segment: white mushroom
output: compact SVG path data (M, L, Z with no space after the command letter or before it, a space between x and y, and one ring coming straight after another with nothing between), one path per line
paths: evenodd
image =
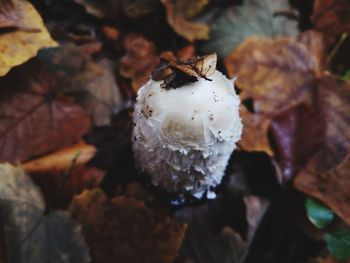
M198 78L198 81L187 83L175 89L166 89L161 87L162 81L149 80L138 92L134 115L133 146L134 156L139 167L150 176L153 184L169 192L176 193L183 193L188 192L197 197L201 197L206 191L208 197L216 197L210 190L221 182L226 167L231 154L235 148L235 144L240 138L242 130L242 124L239 115L239 98L234 89L234 81L227 78L216 69L210 77L211 81L204 78Z

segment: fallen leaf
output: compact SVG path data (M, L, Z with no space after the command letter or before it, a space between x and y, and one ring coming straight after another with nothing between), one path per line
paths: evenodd
M138 262L171 263L177 255L185 233L186 225L176 222L168 217L156 213L145 206L144 202L122 196L109 200L102 190L98 189L89 191L85 191L80 195L75 197L72 202L69 209L76 220L82 224L84 234L90 247L93 259L97 262Z
M57 46L56 42L52 40L49 33L45 27L41 18L35 9L29 2L21 0L13 0L12 3L16 16L15 20L16 28L10 32L0 33L0 76L3 76L15 66L22 64L31 58L35 56L40 49ZM13 21L4 24L4 11L0 12L0 28L4 26L14 26ZM14 13L10 12L9 18ZM3 5L1 5L0 10L3 9ZM8 1L6 6L6 2L5 7L9 5Z
M271 147L268 136L268 131L270 127L270 121L268 117L260 114L255 114L248 111L244 105L241 105L240 111L240 115L242 119L244 129L242 135L241 139L238 143L239 147L247 151L252 152L264 152L271 156L275 155Z
M282 0L278 1L274 0L245 0L243 5L235 5L228 8L215 20L211 27L210 39L202 46L202 51L206 53L217 52L220 59L225 57L242 43L247 37L257 36L273 38L280 36L294 36L298 34L297 26L297 22L285 16L275 14L282 10L290 10L290 6L287 0Z
M249 38L243 43L229 56L225 60L225 64L229 77L237 77L236 84L241 91L240 96L243 103L241 110L244 126L242 139L238 144L244 149L250 151L264 151L270 155L274 155L268 137L268 133L272 118L297 105L308 98L309 94L313 87L315 77L319 67L318 61L311 55L303 44L299 44L296 40L287 38L278 38L274 40L263 38Z
M120 75L124 77L132 80L132 89L135 95L139 88L149 80L150 76L156 65L158 61L155 45L143 37L137 34L129 34L124 41L124 46L126 49L126 54L121 58L120 65Z
M275 153L283 175L283 182L285 183L296 175L318 151L321 147L323 143L323 139L321 135L324 129L323 119L319 114L318 109L311 103L302 103L276 116L271 120L270 131L270 137L272 138L274 147L273 148Z
M92 189L99 186L105 174L105 172L95 167L86 166L86 165L96 153L96 147L81 142L73 146L65 148L53 153L31 161L27 162L22 165L23 170L29 173L34 180L42 189L47 206L47 209L67 208L74 195L79 194L86 189Z
M12 71L5 77L0 79L0 85L3 91L0 101L0 160L15 163L19 161L24 161L29 159L76 143L88 131L90 124L88 117L82 108L74 102L71 98L63 96L57 95L50 82L52 76L48 75L35 61L32 61Z
M314 0L313 13L311 17L315 30L322 32L329 47L335 44L337 40L344 31L350 33L350 15L349 17L350 9L350 5L349 1L345 0Z
M0 28L13 28L18 26L20 22L20 20L18 12L15 8L14 4L12 0L3 0L0 4Z
M0 187L1 213L2 219L5 225L4 231L6 244L6 255L9 262L90 262L90 258L87 246L83 237L80 226L73 220L68 212L60 211L53 212L48 215L44 215L45 205L39 189L35 186L27 175L19 168L14 167L8 164L0 164L0 171L1 182Z
M110 125L111 119L111 115L117 113L121 110L124 105L124 101L122 95L116 82L115 75L115 65L110 59L104 59L96 64L104 71L102 75L89 83L87 82L82 92L86 91L84 95L77 96L77 100L83 107L91 117L94 125L99 126Z
M349 249L350 245L350 230L344 228L337 231L335 231L331 233L327 233L325 234L325 238L327 245L327 247L331 255L335 258L339 260L345 260L350 258L350 253Z
M350 177L348 172L350 168L350 156L348 155L344 161L340 165L321 173L315 173L315 168L310 165L305 168L296 178L295 183L297 189L320 200L333 210L338 216L348 224L350 224L350 199L348 190L350 186ZM312 163L313 166L318 164Z
M240 94L241 100L245 100L252 99L254 112L259 113L275 115L299 103L305 94L311 89L315 76L318 71L319 67L318 61L310 54L305 46L290 38L279 38L272 40L265 38L249 38L243 43L231 54L225 60L225 64L229 77L237 77L236 85L243 91Z
M308 30L299 34L297 38L298 42L304 44L307 48L310 54L317 60L319 64L321 69L325 68L326 60L326 45L324 40L324 36L319 32L315 30Z
M120 1L118 0L74 0L75 2L80 4L84 6L89 14L93 15L100 18L112 18L110 19L116 18L119 16L121 8Z
M334 220L334 214L332 210L325 206L321 203L311 198L307 198L305 204L307 214L308 218L314 226L315 226L319 229L323 229L328 225Z
M54 76L53 84L57 90L74 96L79 104L83 107L90 116L94 125L99 126L110 125L111 114L116 114L124 105L124 101L116 81L115 72L115 64L110 60L105 58L96 63L78 47L69 43L58 48L46 50L39 53L39 57L45 64ZM74 63L70 58L74 57Z
M263 217L267 211L270 206L270 202L266 199L257 196L251 195L250 195L242 197L246 206L246 214L248 225L247 237L246 237L248 241L252 241L254 237L260 223Z
M190 21L191 18L196 15L208 4L208 0L193 1L179 0L161 0L166 9L167 15L167 21L177 34L183 37L189 41L199 40L203 40L208 39L209 35L209 29L207 25L201 23Z
M73 146L65 148L53 153L31 161L27 162L22 165L23 170L29 173L48 173L54 171L67 171L70 167L74 161L75 165L79 165L86 164L94 156L96 152L96 148L94 146L83 143L85 142L81 142Z
M243 241L239 234L229 227L227 226L222 229L218 234L211 233L207 228L197 225L198 226L189 227L187 234L180 252L179 258L177 262L213 263L242 263L247 255L248 247L247 243Z

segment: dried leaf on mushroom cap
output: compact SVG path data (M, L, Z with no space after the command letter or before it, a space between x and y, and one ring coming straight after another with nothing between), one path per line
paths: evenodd
M187 60L181 60L170 57L161 60L158 66L152 75L152 79L157 81L160 80L164 80L162 87L166 89L175 88L179 87L186 83L195 81L199 78L203 78L211 80L207 78L214 73L216 68L217 58L216 53L212 53L208 55Z

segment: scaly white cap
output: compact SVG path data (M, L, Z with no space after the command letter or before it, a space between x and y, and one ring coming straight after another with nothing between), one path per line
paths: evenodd
M241 138L242 124L239 115L239 98L234 89L234 80L230 80L217 70L210 77L211 81L199 77L197 82L188 83L178 88L168 90L161 87L162 81L155 81L151 79L138 91L134 114L133 146L134 154L137 164L142 170L150 175L153 184L169 192L178 193L190 192L193 196L200 197L206 191L211 197L210 187L214 187L220 183L231 154L235 148L235 143Z

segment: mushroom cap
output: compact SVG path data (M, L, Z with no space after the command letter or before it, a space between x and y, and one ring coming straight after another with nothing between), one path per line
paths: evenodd
M134 141L133 145L135 156L141 168L151 175L153 183L168 188L172 191L178 191L180 187L194 192L202 191L211 186L217 185L221 180L230 155L235 148L235 144L240 138L242 130L242 124L239 115L239 98L234 89L233 80L228 80L220 71L216 71L209 77L211 81L200 77L197 82L188 83L176 89L168 89L161 88L162 81L150 80L139 90L135 107L134 120L136 125L134 129Z

